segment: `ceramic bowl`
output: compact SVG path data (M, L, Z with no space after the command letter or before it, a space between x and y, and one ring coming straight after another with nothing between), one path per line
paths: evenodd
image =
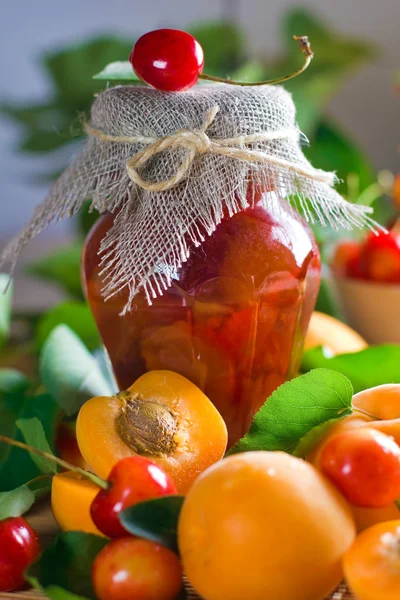
M348 278L335 278L334 281L347 323L353 328L371 344L394 343L400 344L400 284L384 284Z

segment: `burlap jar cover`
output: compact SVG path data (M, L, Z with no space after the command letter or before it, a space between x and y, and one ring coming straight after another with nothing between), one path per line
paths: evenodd
M149 303L171 285L173 277L188 257L192 247L200 245L207 235L212 234L226 212L231 215L250 206L255 201L251 191L258 188L272 190L261 199L268 211L280 211L283 203L299 210L309 222L315 219L324 224L349 228L373 224L367 207L347 203L334 189L335 175L313 168L304 156L300 147L301 134L295 122L295 108L290 95L281 87L268 86L239 88L226 85L202 85L184 93L166 93L145 87L117 86L98 95L92 106L90 123L85 126L89 137L84 148L74 159L55 184L44 203L38 207L30 223L8 246L2 256L2 262L14 264L19 253L26 243L52 222L77 213L86 199L90 198L93 208L101 213L118 211L114 224L103 240L100 249L105 300L126 288L130 294L123 312L129 311L136 294L143 288Z

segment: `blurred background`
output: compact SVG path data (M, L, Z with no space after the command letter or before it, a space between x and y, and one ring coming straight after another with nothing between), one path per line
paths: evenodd
M337 171L343 182L339 189L350 201L376 204L378 219L385 223L393 210L395 202L391 193L391 175L399 171L400 121L400 85L397 80L400 69L400 4L398 0L381 0L373 4L360 0L308 0L301 3L291 0L199 0L147 0L70 0L66 2L50 0L12 0L3 11L0 23L0 208L0 246L28 220L35 206L45 197L48 187L81 143L79 114L88 110L94 92L104 86L90 78L112 60L125 60L135 39L144 32L159 27L181 28L192 32L204 46L206 61L205 72L253 80L284 74L299 66L301 59L297 46L291 39L292 34L309 35L316 56L309 70L301 77L287 84L297 104L299 124L312 144L306 151L315 166ZM24 256L31 260L46 253L56 245L73 244L64 264L58 258L59 269L76 268L80 247L74 240L87 230L91 219L84 213L78 223L65 222L53 227L32 243ZM44 289L26 284L20 302L52 303L59 295L54 285ZM49 267L41 262L32 269L50 282ZM332 234L317 232L323 247Z

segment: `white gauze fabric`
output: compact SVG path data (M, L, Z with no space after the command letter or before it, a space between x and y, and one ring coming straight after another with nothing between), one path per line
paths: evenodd
M324 225L351 227L371 226L370 208L348 203L334 190L335 175L312 168L300 149L300 133L295 122L295 108L289 93L277 86L238 87L223 85L198 85L187 92L167 93L145 87L116 86L98 95L92 106L86 145L56 182L45 201L37 208L30 223L5 249L0 261L10 263L12 269L21 250L30 240L53 222L77 213L87 198L91 200L92 208L100 212L116 212L114 223L102 242L100 251L105 300L124 290L129 292L124 312L129 311L137 293L143 289L149 303L171 285L173 276L188 258L192 247L198 246L214 231L225 213L231 215L252 205L255 200L251 191L257 188L274 190L263 196L263 202L268 210L279 210L279 202L285 201L301 212L307 221L317 220Z

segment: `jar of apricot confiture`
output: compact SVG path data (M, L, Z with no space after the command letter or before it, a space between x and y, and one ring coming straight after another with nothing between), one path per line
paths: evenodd
M145 372L156 369L172 370L190 379L211 399L226 421L231 443L235 442L247 431L254 414L277 387L298 372L305 334L318 292L320 273L320 258L312 233L300 217L288 211L275 215L263 206L262 193L258 202L230 217L226 215L202 245L192 249L188 259L175 274L169 288L149 305L142 290L136 297L130 311L120 316L128 297L123 291L106 302L103 298L99 246L113 223L113 214L103 215L89 234L83 254L82 271L85 291L120 387L124 389Z
M320 258L314 238L305 220L319 219L320 223L362 225L369 220L367 208L348 204L333 189L335 175L313 168L302 154L291 96L280 86L205 85L192 87L202 71L202 54L196 41L181 31L173 46L160 45L165 61L149 61L160 39L156 31L145 53L143 44L130 55L135 71L153 87L131 85L111 87L97 96L92 106L86 146L62 175L31 222L8 252L12 254L49 222L77 212L88 197L101 216L87 237L82 259L82 284L121 390L128 388L142 373L162 369L177 372L196 384L213 402L225 420L231 445L246 433L256 412L279 385L298 373L305 334L316 301L320 277ZM312 56L305 38L298 39L309 64ZM174 70L182 55L189 61ZM175 52L181 42L185 47Z

